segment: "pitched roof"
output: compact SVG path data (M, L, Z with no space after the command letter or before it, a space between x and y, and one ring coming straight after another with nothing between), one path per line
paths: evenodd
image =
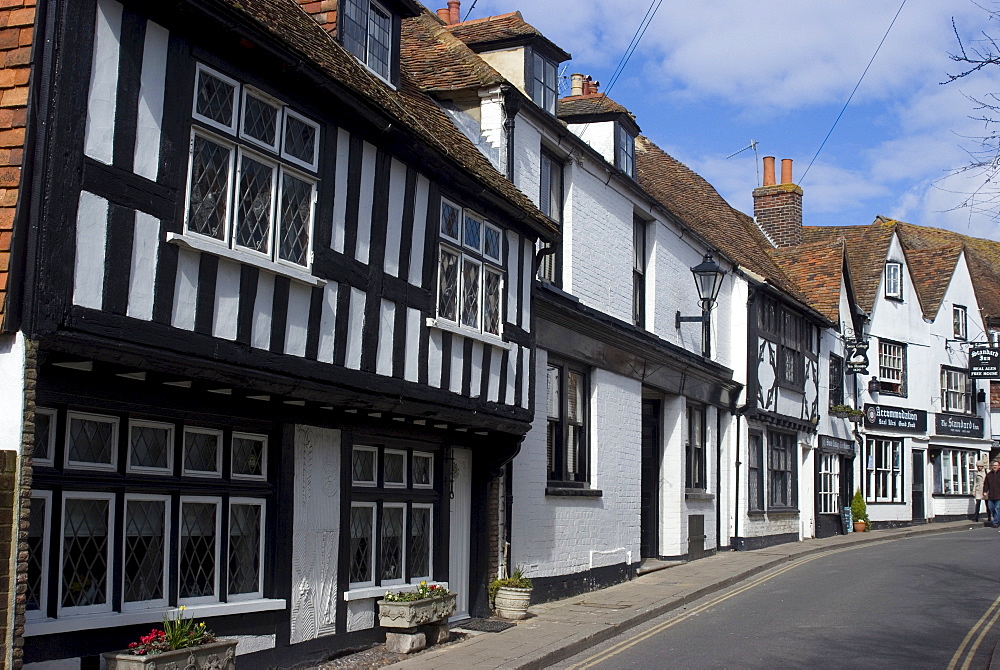
M572 56L546 38L542 33L525 21L519 11L472 20L446 26L454 36L461 40L477 51L487 50L491 45L500 45L504 43L528 42L532 41L540 44L560 61L569 60Z
M557 105L557 116L561 119L569 121L575 117L594 116L608 114L624 114L632 116L629 110L603 93L590 94L565 97L558 100Z
M955 269L957 262L964 248L960 244L946 247L905 250L906 259L921 307L924 316L929 319L935 319Z
M436 16L425 10L419 16L402 21L401 39L402 69L422 90L440 92L499 85L507 80L447 29Z
M398 88L393 90L364 67L293 0L215 0L220 4L257 26L291 50L295 51L332 81L367 99L396 122L455 165L485 185L493 192L528 214L527 224L547 236L557 238L560 231L532 202L496 169L433 101L420 91L414 79L419 73L412 74L403 66Z
M763 235L751 217L731 207L706 180L672 157L643 135L636 139L637 179L642 186L680 220L729 258L766 279L769 283L807 305L809 299L785 274L768 253L772 246Z
M789 278L807 298L809 304L821 314L832 322L837 323L840 319L841 282L845 279L844 270L846 244L842 237L832 241L822 241L779 248L770 250L769 255L781 268ZM849 319L851 315L844 315Z
M849 271L853 283L855 296L858 304L865 312L871 313L880 283L890 242L895 229L893 225L877 220L869 226L834 226L826 227L804 226L802 233L803 243L828 242L841 238L845 240L846 245Z

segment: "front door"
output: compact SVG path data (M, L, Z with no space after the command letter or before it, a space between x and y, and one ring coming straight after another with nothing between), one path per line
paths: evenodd
M640 546L641 557L659 557L658 532L659 480L660 460L659 456L660 432L660 401L655 399L642 399L641 451Z
M449 588L457 593L455 613L451 620L468 618L468 603L471 538L470 534L471 510L471 452L467 449L456 448L452 450L453 456L452 479L452 493L449 503L450 519L449 568Z
M926 517L924 509L924 470L923 451L914 450L912 453L912 519L915 521L923 521Z
M841 513L842 501L841 495L842 457L834 453L818 452L816 456L816 537L820 538L833 536L842 533Z

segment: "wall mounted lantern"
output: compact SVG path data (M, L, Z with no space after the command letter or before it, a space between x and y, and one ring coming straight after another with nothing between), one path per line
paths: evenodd
M876 394L880 393L881 387L881 383L877 377L874 377L868 381L868 392L871 394Z
M707 252L701 263L691 268L699 298L701 302L702 312L701 316L682 316L680 311L676 312L675 328L680 329L681 323L690 322L698 322L703 324L703 356L710 357L710 311L716 302L726 271L712 258L712 252Z

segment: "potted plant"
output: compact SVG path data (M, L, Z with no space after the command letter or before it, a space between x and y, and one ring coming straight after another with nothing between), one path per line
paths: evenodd
M838 404L830 407L829 410L831 416L841 418L846 418L855 423L860 421L863 416L864 412L845 404Z
M868 516L866 503L859 488L857 489L851 503L851 508L854 530L856 532L863 532L867 530L869 520Z
M196 623L191 619L184 616L185 607L181 606L175 614L164 614L162 629L152 629L149 634L140 637L139 641L130 643L127 650L103 653L106 670L143 670L173 665L194 670L235 670L235 649L238 641L231 639L218 639L206 626L204 622Z
M522 568L517 568L509 577L496 579L489 585L489 593L491 602L496 612L501 618L513 620L520 620L527 617L527 611L530 603L532 590L532 583L530 579L524 576Z
M384 598L378 601L380 625L387 628L410 628L445 620L456 611L456 594L439 585L423 581L412 591L386 592Z

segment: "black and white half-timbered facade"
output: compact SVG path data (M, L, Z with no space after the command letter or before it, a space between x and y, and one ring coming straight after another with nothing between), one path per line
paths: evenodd
M498 532L485 495L490 481L516 453L533 416L534 362L530 307L535 245L558 234L545 217L517 192L399 71L399 22L419 10L408 0L361 4L380 15L330 35L290 0L258 0L157 3L82 0L39 3L37 30L48 36L34 67L35 166L22 191L23 211L16 232L23 249L14 323L38 351L24 658L30 668L65 658L90 668L99 653L123 647L177 606L221 635L239 638L240 667L286 666L377 638L374 599L428 578L459 592L459 615L485 612L489 533Z

